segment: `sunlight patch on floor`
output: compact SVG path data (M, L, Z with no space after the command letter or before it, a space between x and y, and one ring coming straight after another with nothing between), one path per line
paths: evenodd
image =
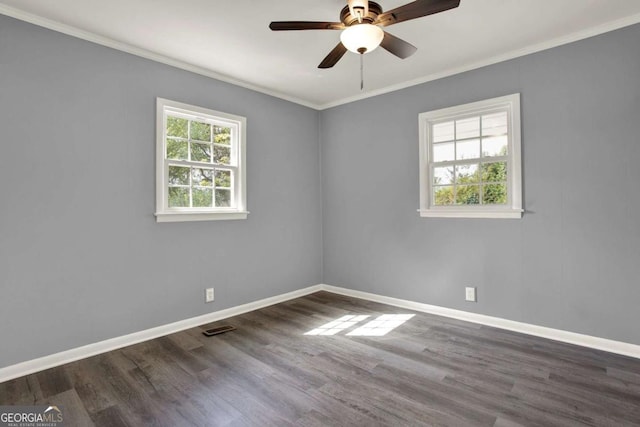
M372 320L365 324L346 334L348 336L383 336L412 318L415 314L385 314L380 316L376 319Z
M335 320L310 331L304 334L307 335L334 335L338 333L355 325L361 321L369 317L369 315L345 315L339 319Z
M348 336L383 336L415 316L414 314L384 314L345 334ZM345 315L338 319L325 324L306 333L303 335L335 335L339 333L355 326L359 323L370 317L369 315Z

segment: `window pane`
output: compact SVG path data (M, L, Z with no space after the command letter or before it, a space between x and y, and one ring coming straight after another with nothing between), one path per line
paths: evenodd
M189 188L169 187L169 194L168 207L189 207Z
M190 122L191 126L191 130L190 139L193 140L204 141L211 142L211 125L209 124L192 121Z
M450 143L433 144L433 161L435 162L450 161L455 160L455 151L454 144L456 144L452 142Z
M230 190L220 189L216 189L215 193L216 195L216 207L228 207L230 206L231 194Z
M452 184L454 175L454 169L452 165L448 167L434 167L433 171L433 185Z
M463 185L456 187L456 204L473 205L480 204L479 185Z
M480 158L480 141L476 139L476 140L465 141L456 143L456 160Z
M498 184L488 184L484 185L483 190L483 204L507 204L507 183L500 183Z
M456 183L458 184L479 183L478 164L472 164L470 165L455 165L456 177Z
M433 187L434 195L434 204L437 206L449 205L453 205L454 201L454 194L452 186L437 186Z
M454 138L454 122L452 121L450 122L441 123L433 125L432 129L433 137L433 142L452 141Z
M168 116L167 119L167 136L170 136L184 138L186 139L188 136L187 130L188 122L186 119Z
M483 157L498 156L507 156L508 138L505 134L504 136L484 138L483 137L482 144Z
M230 155L231 151L230 147L220 146L214 145L214 162L218 164L224 164L229 165L230 163Z
M194 186L211 187L213 184L213 169L192 168L192 185Z
M483 136L502 135L506 135L508 127L507 126L507 111L496 113L482 116L482 132Z
M200 162L211 163L212 145L210 144L191 143L191 160Z
M215 175L215 183L216 187L221 187L230 188L231 186L231 173L230 171L220 170L216 170Z
M213 189L205 189L193 188L193 207L212 207L213 193Z
M507 166L506 162L495 162L491 163L483 163L481 166L481 171L482 181L487 182L502 182L507 180Z
M189 167L173 166L169 166L169 185L189 185L189 175L190 169Z
M168 138L166 142L166 148L167 152L166 154L166 158L171 159L185 160L188 159L188 141L183 141L171 139Z
M480 136L480 117L472 117L456 121L456 140L478 137Z
M218 126L214 126L214 142L219 144L230 145L231 143L231 128Z

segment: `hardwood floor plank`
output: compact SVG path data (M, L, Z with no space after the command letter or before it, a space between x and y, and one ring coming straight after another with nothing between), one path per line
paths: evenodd
M579 425L593 425L597 426L606 425L624 425L624 419L616 419L615 415L607 415L607 405L603 405L603 403L587 400L567 392L558 387L554 387L548 383L540 384L519 382L513 387L512 394L516 396L529 405L537 407L543 407L555 414L563 414L564 417L574 420Z
M93 422L96 427L133 427L126 422L124 414L121 412L117 406L111 406L100 411L94 414L92 417Z
M640 391L640 374L633 372L613 367L606 367L606 374L611 377L621 380L626 384L636 389L636 392Z
M0 405L35 405L38 401L42 400L43 396L39 383L35 375L30 375L28 376L19 378L2 383L0 383Z
M63 411L64 425L70 427L92 427L94 424L86 410L83 403L74 389L70 389L63 392L44 399L44 401L39 404L46 405L56 405L61 407Z
M230 375L224 367L219 367L215 366L199 374L200 380L208 389L219 391L220 398L235 409L241 416L228 424L231 425L266 425L264 426L292 425L292 423L282 414L278 408L272 407L270 402L263 397L261 393L256 393L250 388L245 388L245 384L243 380L239 380L235 375Z
M167 336L166 338L172 341L176 345L187 352L203 345L202 343L190 335L184 332L178 332L180 333L175 333Z
M176 419L180 418L169 412L165 409L164 405L157 405L152 398L153 394L147 392L139 386L131 376L125 371L121 370L117 364L113 363L113 359L109 357L110 354L95 356L94 364L91 366L92 372L92 376L102 377L105 382L105 391L110 397L118 402L118 406L130 424L135 425L152 425L156 426L175 425ZM130 349L137 346L127 347Z
M50 369L36 373L35 375L37 379L44 398L64 392L72 389L72 385L69 379L66 370L64 367L60 369L56 368Z
M494 427L524 427L524 425L523 424L519 424L506 418L500 417L495 421Z

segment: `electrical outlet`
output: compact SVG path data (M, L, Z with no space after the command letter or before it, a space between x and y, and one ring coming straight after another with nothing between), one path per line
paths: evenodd
M214 300L214 288L206 288L205 293L205 301L206 303L213 302Z
M475 287L466 287L465 290L465 300L468 301L473 302L477 302L477 294L476 296L477 288Z

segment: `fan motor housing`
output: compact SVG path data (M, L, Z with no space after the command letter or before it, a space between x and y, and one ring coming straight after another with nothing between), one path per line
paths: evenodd
M362 18L362 23L373 23L382 12L382 7L377 3L369 1L368 14ZM348 6L345 6L341 11L340 15L340 19L347 27L355 23L358 23L358 17L352 15Z

